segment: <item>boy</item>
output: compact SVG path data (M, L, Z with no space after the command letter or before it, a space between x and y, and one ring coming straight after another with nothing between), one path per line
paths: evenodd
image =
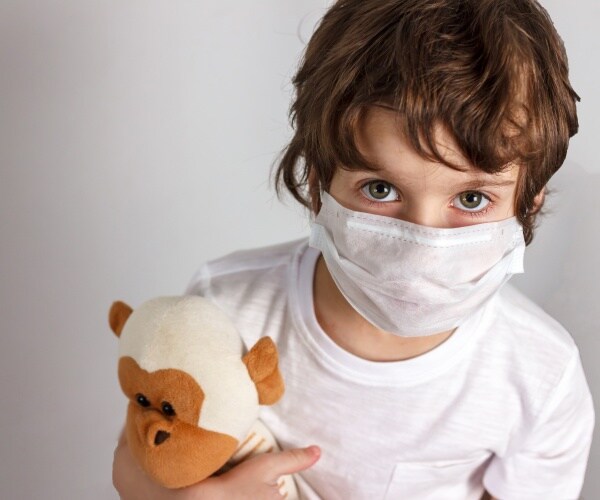
M575 93L568 82L565 50L546 12L533 0L340 0L329 9L309 43L294 82L297 93L291 110L295 133L279 164L275 179L313 212L311 238L260 249L237 252L203 265L186 292L208 296L233 319L248 346L265 334L277 341L286 388L284 399L261 415L286 452L257 457L224 474L183 490L168 492L152 485L134 465L123 439L115 452L114 483L125 498L281 498L276 486L279 475L295 472L303 498L344 499L529 499L576 499L581 489L596 418L576 345L566 331L544 312L504 282L522 269L523 249L532 240L535 218L543 203L545 185L564 160L569 138L577 132ZM314 441L318 447L297 448Z

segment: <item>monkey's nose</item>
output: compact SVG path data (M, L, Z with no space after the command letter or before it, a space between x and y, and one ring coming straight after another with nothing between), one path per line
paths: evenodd
M158 430L156 434L154 440L154 444L156 445L160 445L170 437L170 433L166 431L162 430Z

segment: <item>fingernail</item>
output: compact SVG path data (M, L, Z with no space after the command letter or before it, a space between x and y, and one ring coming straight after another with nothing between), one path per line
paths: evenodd
M312 445L308 447L307 446L306 450L309 454L315 457L321 456L320 455L320 449L318 446Z

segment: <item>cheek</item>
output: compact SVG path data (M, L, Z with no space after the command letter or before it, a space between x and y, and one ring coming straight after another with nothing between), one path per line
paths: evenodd
M345 188L345 183L341 180L341 175L336 172L333 177L328 189L329 194L338 199L344 195Z
M357 210L356 202L347 192L332 184L328 192L339 204L346 208L353 210Z
M138 418L142 411L140 407L132 402L130 402L128 406L126 420L126 429L127 439L130 447L135 447L139 446L140 440L137 423Z
M506 219L515 215L515 202L511 200L511 201L508 202L504 204L504 206L499 209L501 217L498 218L498 220Z
M516 213L515 209L516 205L516 193L514 189L508 193L501 196L495 205L495 209L493 212L493 221L499 221L514 216Z
M328 192L340 205L351 210L370 213L382 213L382 210L370 207L366 198L360 192L360 183L359 179L353 177L351 173L342 171L335 174L329 187ZM382 215L388 215L384 213Z

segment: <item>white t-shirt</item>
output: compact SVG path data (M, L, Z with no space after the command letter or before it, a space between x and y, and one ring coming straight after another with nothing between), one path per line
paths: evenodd
M576 344L562 326L508 284L438 347L415 358L394 362L373 362L354 356L335 344L318 325L313 306L313 275L319 251L308 247L307 238L265 248L239 251L204 264L193 278L186 292L211 298L234 321L248 349L262 336L269 336L277 343L286 392L278 404L262 408L261 417L284 448L320 445L323 454L315 466L298 475L298 486L304 499L327 499L478 500L485 489L501 500L557 500L578 498L581 490L595 422L593 405Z

